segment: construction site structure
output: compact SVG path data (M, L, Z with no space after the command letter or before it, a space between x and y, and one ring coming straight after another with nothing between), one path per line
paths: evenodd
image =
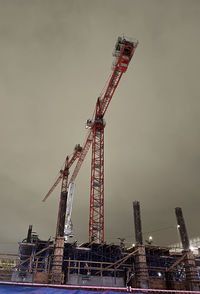
M85 286L94 287L94 286L122 288L130 288L153 289L182 290L199 291L200 279L200 255L194 255L190 249L184 249L180 252L174 251L171 247L148 244L144 244L136 241L135 245L129 247L113 244L104 243L100 244L92 242L77 244L77 242L68 242L64 243L63 250L61 281L62 285ZM55 266L54 251L54 244L51 240L45 241L41 240L29 231L27 238L23 242L19 243L19 252L18 259L15 258L15 265L12 264L12 270L10 273L10 280L14 282L30 282L47 284L52 282L53 270ZM135 224L135 238L139 231L142 235L141 217L139 217L140 224L137 228L138 220ZM140 206L138 201L134 203L134 213L140 216ZM0 272L0 280L3 279ZM8 273L5 268L4 274Z
M148 244L144 244L143 240L141 214L139 201L134 201L133 206L135 237L135 245L127 248L122 237L120 245L104 243L104 131L105 125L104 116L122 76L126 71L138 43L122 38L118 38L113 54L115 58L112 68L112 73L105 91L97 100L93 117L87 120L86 126L88 130L84 146L76 145L73 155L66 157L64 167L56 181L42 201L45 201L61 181L61 189L55 241L50 240L46 241L40 240L39 236L31 231L33 226L29 226L27 238L19 243L19 253L11 272L10 278L12 282L48 283L81 286L125 287L147 289L190 290L199 290L200 280L200 256L194 256L190 248L189 240L181 208L175 209L183 249L182 252L175 252L171 247L152 245L149 239ZM74 194L74 183L83 162L91 145L92 149L90 196L89 239L87 243L77 244L77 242L70 242L69 238L72 233L72 226L71 219ZM77 162L69 181L69 173L72 166L77 159Z
M198 291L199 289L198 273L197 272L195 261L193 253L190 249L190 244L186 227L185 222L183 215L182 210L180 207L176 207L175 210L177 221L177 226L179 230L183 249L183 253L185 257L184 259L185 265L185 272L188 286L188 290L194 291Z
M149 286L149 276L147 266L146 256L145 247L143 244L142 229L141 218L140 205L139 201L134 201L133 204L134 221L135 227L135 238L137 251L136 255L135 266L135 273L136 273L134 286L140 288L147 289Z

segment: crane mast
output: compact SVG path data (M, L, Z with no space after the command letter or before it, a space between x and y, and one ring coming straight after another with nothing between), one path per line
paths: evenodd
M74 195L75 183L71 182L69 183L68 192L67 200L66 211L65 221L64 236L66 242L67 242L69 238L73 236L72 233L73 226L72 223L71 218L72 212L72 208Z
M89 242L93 241L99 243L104 243L104 131L105 123L103 118L109 105L115 91L124 72L126 72L129 63L133 55L134 51L137 46L138 42L131 42L125 39L119 37L115 47L114 53L115 59L113 66L113 72L108 84L107 88L103 96L98 98L96 103L95 116L94 121L89 120L88 125L92 130L92 149L91 172L90 195L90 204L89 227Z

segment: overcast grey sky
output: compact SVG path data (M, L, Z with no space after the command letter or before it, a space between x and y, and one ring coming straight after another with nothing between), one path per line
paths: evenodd
M118 242L116 237L124 237L131 244L134 240L132 201L138 199L141 203L144 238L152 234L156 244L166 245L178 241L174 211L175 206L182 206L190 237L199 236L200 174L200 81L200 33L200 0L194 0L30 0L0 0L0 97L1 101L0 116L0 178L1 194L0 217L0 251L16 250L16 244L26 236L28 225L32 224L43 240L55 235L59 193L59 187L45 203L40 202L53 183L67 155L71 154L76 143L82 144L86 134L85 121L92 116L96 100L111 71L112 53L117 37L122 34L138 39L139 44L128 70L122 79L106 114L105 145L105 241L110 242ZM90 152L78 176L73 211L74 234L79 242L87 241L88 230L90 168Z

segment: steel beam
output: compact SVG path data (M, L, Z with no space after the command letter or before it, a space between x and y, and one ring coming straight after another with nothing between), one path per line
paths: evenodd
M175 210L175 212L177 220L177 227L179 231L182 245L184 250L189 250L190 244L189 245L189 240L186 227L183 215L182 210L180 207L176 207Z
M27 235L27 243L31 243L32 229L32 225L29 225L29 227Z
M143 244L142 231L141 218L140 209L140 205L139 201L134 201L133 204L134 219L135 231L135 235L136 245L141 245Z

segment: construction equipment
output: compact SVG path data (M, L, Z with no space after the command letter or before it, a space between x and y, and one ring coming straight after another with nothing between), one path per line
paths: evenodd
M72 166L76 159L78 159L81 153L82 149L82 147L78 144L74 147L74 152L70 160L69 161L69 156L66 157L64 168L63 170L60 170L60 174L55 182L49 191L46 195L43 200L43 203L47 199L57 186L60 182L62 180L60 197L58 214L56 230L56 237L62 237L64 236L65 218L66 212L66 208L68 189L68 184L69 170L71 166Z
M75 185L72 181L71 183L69 183L68 193L67 202L66 211L65 224L64 233L65 241L67 241L70 237L74 236L72 234L72 229L73 227L71 219L72 209L74 194Z
M70 180L70 182L74 182L86 155L92 143L91 177L90 196L89 234L89 242L93 241L99 243L104 243L104 129L105 125L104 116L122 76L126 71L130 61L139 42L135 42L119 37L117 41L113 55L115 59L112 66L113 71L108 83L108 85L105 91L97 100L93 118L87 120L86 127L89 132L87 135L82 151Z
M127 69L130 61L138 44L138 41L134 41L128 40L123 37L118 37L117 43L116 43L113 55L115 58L112 67L112 73L105 91L98 97L93 117L87 120L86 125L88 132L85 141L81 150L76 151L70 161L68 157L66 159L65 168L43 200L44 202L62 179L62 184L59 209L56 236L64 237L64 226L66 210L68 179L69 169L77 157L78 159L69 183L74 183L80 169L90 147L92 145L91 175L90 196L89 234L89 242L104 243L104 131L105 125L104 116L110 103L116 89L123 74ZM71 226L69 222L67 226Z

